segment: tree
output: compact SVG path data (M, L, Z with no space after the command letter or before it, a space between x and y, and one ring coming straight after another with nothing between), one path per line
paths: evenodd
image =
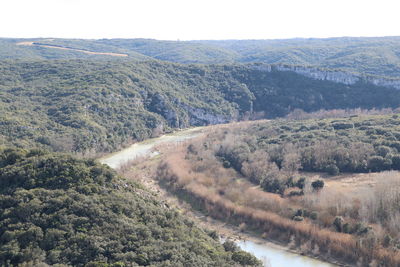
M273 193L277 193L282 194L286 188L286 182L284 178L276 165L277 164L271 164L271 168L268 173L264 176L260 183L260 185L265 191Z
M380 171L389 169L390 167L389 163L391 163L391 161L390 159L386 159L381 156L372 156L368 161L368 168L372 171Z
M339 173L339 169L335 164L331 164L326 167L326 172L331 175L338 175Z
M306 181L306 178L304 177L300 177L296 183L296 186L300 189L304 189Z
M240 263L240 264L245 266L250 265L256 265L260 264L260 261L254 256L250 254L243 251L237 251L239 252L234 252L232 255L232 259L236 262Z
M319 179L320 180L317 180L311 183L311 186L314 188L312 189L317 191L320 190L324 187L324 181Z
M234 242L230 240L226 240L223 244L223 246L226 252L227 251L232 252L236 252L240 250L239 246Z

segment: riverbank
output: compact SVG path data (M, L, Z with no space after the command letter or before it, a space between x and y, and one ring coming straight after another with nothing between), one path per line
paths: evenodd
M205 229L212 231L216 231L223 240L229 239L237 243L243 250L253 253L258 251L262 248L263 252L258 254L268 255L267 259L259 257L267 266L278 267L284 258L288 258L291 263L285 263L294 267L322 267L347 266L337 262L332 259L323 259L317 254L312 254L294 248L294 244L283 244L267 237L261 237L261 234L245 230L240 227L221 221L205 215L199 211L194 209L189 203L179 198L160 185L154 178L156 169L162 157L160 155L155 157L137 161L135 165L130 169L123 172L123 176L137 180L144 185L161 199L165 202L165 204L176 209L187 218L191 218L196 224ZM259 249L256 251L253 249Z
M118 169L122 167L132 161L140 157L149 157L154 156L158 154L157 150L157 146L161 145L172 144L180 143L195 137L201 134L204 127L195 127L183 131L179 131L169 134L164 135L154 138L148 139L144 141L132 144L126 148L119 151L102 156L99 160L100 162L109 166L114 169Z
M158 153L167 153L168 150L188 140L201 135L208 131L212 131L214 126L209 127L197 128L181 131L156 138L147 140L143 142L135 144L123 150L101 158L100 161L119 170L124 176L141 182L168 205L175 208L204 228L216 231L222 238L234 240L243 249L247 251L259 246L262 251L273 251L274 255L282 259L290 258L291 261L300 261L300 263L295 264L288 262L284 263L293 266L346 266L337 263L331 264L322 261L335 262L331 259L320 259L317 251L311 255L309 251L302 251L301 248L294 249L294 244L282 244L254 232L246 231L245 229L213 219L193 209L191 205L175 196L159 185L156 179L156 170L163 156ZM253 248L244 247L249 245ZM271 266L266 262L266 266ZM282 265L272 265L273 267ZM125 168L120 167L125 165Z

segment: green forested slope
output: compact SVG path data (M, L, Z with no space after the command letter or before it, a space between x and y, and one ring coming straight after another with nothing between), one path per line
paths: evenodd
M246 40L198 41L164 41L148 39L103 39L95 40L73 39L0 39L0 59L56 59L67 58L118 59L118 57L91 55L78 52L33 46L16 46L17 42L32 41L43 44L55 45L98 52L110 52L128 54L130 59L145 60L150 58L167 61L182 63L246 63L255 62L306 65L337 69L343 69L348 71L382 76L395 77L400 77L400 37L384 37L368 38L345 37L341 38L310 39Z
M61 46L77 49L81 49L96 52L106 52L128 54L130 59L139 60L149 60L150 58L142 54L132 51L112 46L103 45L99 44L92 40L68 39L27 39L5 38L0 38L0 59L21 59L25 60L64 59L84 59L107 60L117 59L120 57L116 57L104 55L98 55L88 54L77 51L42 47L33 45L18 45L22 42L37 42L41 44L58 45L63 45Z
M237 40L215 41L202 41L202 43L226 49L240 54L239 62L251 62L282 63L300 65L308 65L345 70L354 72L393 77L399 77L400 57L400 37L375 37L371 38L361 37L343 37L341 38L327 38L323 39L313 38L302 38L275 40Z
M241 266L247 264L258 267L258 261L247 253L236 251L225 251L222 245L211 237L212 233L208 234L198 228L190 221L184 218L175 210L168 208L142 187L132 182L116 176L112 170L91 160L78 160L66 155L49 154L39 151L27 151L3 148L0 152L0 266L26 264L22 266L46 266L56 264L63 264L58 266L212 266Z
M14 145L22 147L40 146L57 151L93 152L110 151L131 140L141 140L175 128L227 122L249 116L254 116L272 118L285 115L298 107L306 111L341 108L398 108L400 101L400 90L375 86L364 82L359 82L353 85L313 79L288 71L267 71L257 68L253 65L184 65L152 61L140 62L122 60L116 61L59 60L55 61L0 61L0 143L7 145Z
M220 81L201 78L198 67L180 66L153 62L136 64L135 62L52 61L41 62L5 62L1 63L0 94L1 124L0 131L4 142L22 146L29 146L37 142L56 150L69 151L82 151L93 148L97 150L112 150L122 143L133 139L140 140L173 127L186 127L193 124L197 125L229 121L234 114L237 107L225 99L222 92L218 90ZM229 88L239 86L237 81L223 79L224 85Z

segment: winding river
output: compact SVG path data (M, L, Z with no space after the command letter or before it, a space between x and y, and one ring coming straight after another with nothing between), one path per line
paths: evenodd
M241 240L236 242L241 249L251 253L264 262L264 266L273 267L283 267L287 266L294 267L331 267L335 265L305 256L294 253L282 247L266 242L256 242L252 240ZM101 163L106 164L112 168L116 169L133 160L138 157L147 156L153 156L159 154L156 150L157 146L162 145L174 144L188 140L197 136L201 135L205 127L199 127L177 132L172 134L164 135L160 137L151 139L138 143L136 143L127 148L100 158Z

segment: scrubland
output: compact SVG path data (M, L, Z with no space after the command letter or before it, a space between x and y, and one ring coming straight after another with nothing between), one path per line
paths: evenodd
M215 218L238 225L242 229L255 231L262 237L278 240L307 254L336 259L346 263L362 266L396 266L400 264L398 219L399 221L400 176L397 163L397 133L400 120L397 115L360 115L345 118L325 119L268 121L240 123L214 128L207 136L171 149L158 168L157 177L160 183L196 208Z

